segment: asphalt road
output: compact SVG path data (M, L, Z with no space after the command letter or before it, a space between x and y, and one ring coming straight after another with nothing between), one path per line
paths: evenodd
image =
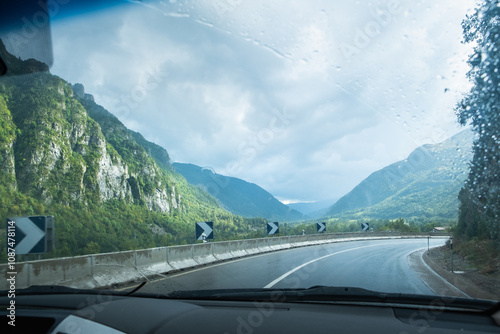
M435 294L408 265L407 256L418 249L427 248L427 239L395 239L393 240L371 240L326 244L278 251L202 267L192 270L168 275L164 278L147 284L142 288L140 292L167 293L178 290L249 288L305 288L317 285L358 287L377 291L418 294ZM443 245L446 239L430 239L430 247Z

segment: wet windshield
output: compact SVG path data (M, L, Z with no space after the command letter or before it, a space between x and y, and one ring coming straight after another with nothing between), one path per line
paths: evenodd
M0 249L1 271L16 272L17 288L33 285L60 285L83 288L127 289L147 280L141 291L165 294L180 290L306 288L318 285L355 287L385 292L491 299L500 299L499 153L500 9L497 1L337 1L111 1L104 3L54 0L19 19L17 29L2 29L0 48L0 218L6 222L0 231L8 246ZM50 30L44 30L50 14Z

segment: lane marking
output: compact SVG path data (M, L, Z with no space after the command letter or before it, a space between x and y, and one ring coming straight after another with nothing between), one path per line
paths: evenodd
M182 269L181 268L182 272L175 272L171 274L167 273L154 274L164 276L154 280L148 280L148 285L159 281L166 280L180 276L215 267L233 263L253 258L269 255L281 251L290 250L292 249L283 249L277 251L269 252L261 254L254 254L245 256L241 258L225 260L225 262L215 263L211 264L207 264L202 267L189 269L190 268ZM119 291L130 289L137 287L140 283L133 286L129 286L118 289L113 289Z
M165 279L174 278L180 276L207 269L214 267L230 264L241 261L243 261L263 256L267 256L275 254L279 252L289 251L303 249L307 247L318 247L326 245L339 244L344 242L335 242L333 243L321 244L317 244L305 246L300 247L288 248L262 253L251 254L242 256L242 257L225 260L221 260L221 262L212 263L208 263L200 267L181 269L181 272L177 272L170 274L166 273L164 278L160 278L150 282L156 282ZM385 243L385 241L380 239L371 240L356 240L353 242L374 241L383 241L379 244L366 246L362 246L361 248L366 247L389 244L398 244L402 242ZM421 239L407 239L414 241L418 241ZM402 239L396 239L400 241L404 239Z
M430 273L434 275L444 282L450 289L454 290L459 293L463 294L466 298L468 298L472 299L472 297L455 286L451 283L447 281L444 277L441 276L436 272L427 264L423 258L424 251L421 255L420 253L420 259L423 265L428 269ZM429 288L436 293L436 291L430 287ZM438 246L434 247L431 248L433 248L440 247Z
M310 264L328 257L355 250L364 248L384 245L393 244L400 244L400 242L395 242L391 243L386 243L373 245L363 246L358 247L336 252L314 259L299 266L289 271L271 282L262 288L267 289L272 287L277 283L293 273Z
M185 269L181 272L176 272L171 274L165 273L156 274L164 277L149 281L147 285L164 280L193 273L199 271L233 263L248 260L254 258L271 255L280 252L302 249L309 247L320 247L345 243L343 242L335 242L331 243L310 245L303 247L288 248L270 252L253 254L234 259L229 259L219 263L207 264L202 267L189 269L190 268ZM396 242L386 243L384 239L364 240L356 240L353 242L374 241L376 242L381 241L383 242L373 245L363 246L334 253L323 256L322 258L360 248L379 246L390 244L402 244L401 240L418 242L421 238L411 238L407 239L396 239ZM139 285L138 283L137 285L114 289L120 291L133 288ZM319 258L301 266L302 267L308 264L321 259ZM266 288L271 282L263 288Z

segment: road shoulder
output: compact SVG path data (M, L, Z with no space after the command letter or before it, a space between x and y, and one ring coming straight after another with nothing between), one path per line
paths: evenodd
M428 287L434 291L437 295L453 297L487 299L498 300L499 297L494 295L490 292L483 289L475 284L472 280L460 273L453 273L444 268L429 257L426 250L424 249L409 254L407 260L410 266Z

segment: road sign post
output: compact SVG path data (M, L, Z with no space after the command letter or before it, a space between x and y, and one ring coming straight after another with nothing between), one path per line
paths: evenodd
M279 234L279 223L277 222L268 222L267 225L267 234L270 235Z
M451 270L452 274L454 272L453 267L453 239L454 238L450 237L450 243L451 259Z
M214 238L213 231L213 222L200 222L196 223L196 240L201 240L205 243L208 239L212 239Z
M7 218L7 229L10 233L7 234L7 245L15 250L16 255L40 254L54 251L54 216L26 216L24 217L17 217Z
M318 233L322 233L326 231L326 223L324 222L319 223L315 224L317 225L317 231Z

